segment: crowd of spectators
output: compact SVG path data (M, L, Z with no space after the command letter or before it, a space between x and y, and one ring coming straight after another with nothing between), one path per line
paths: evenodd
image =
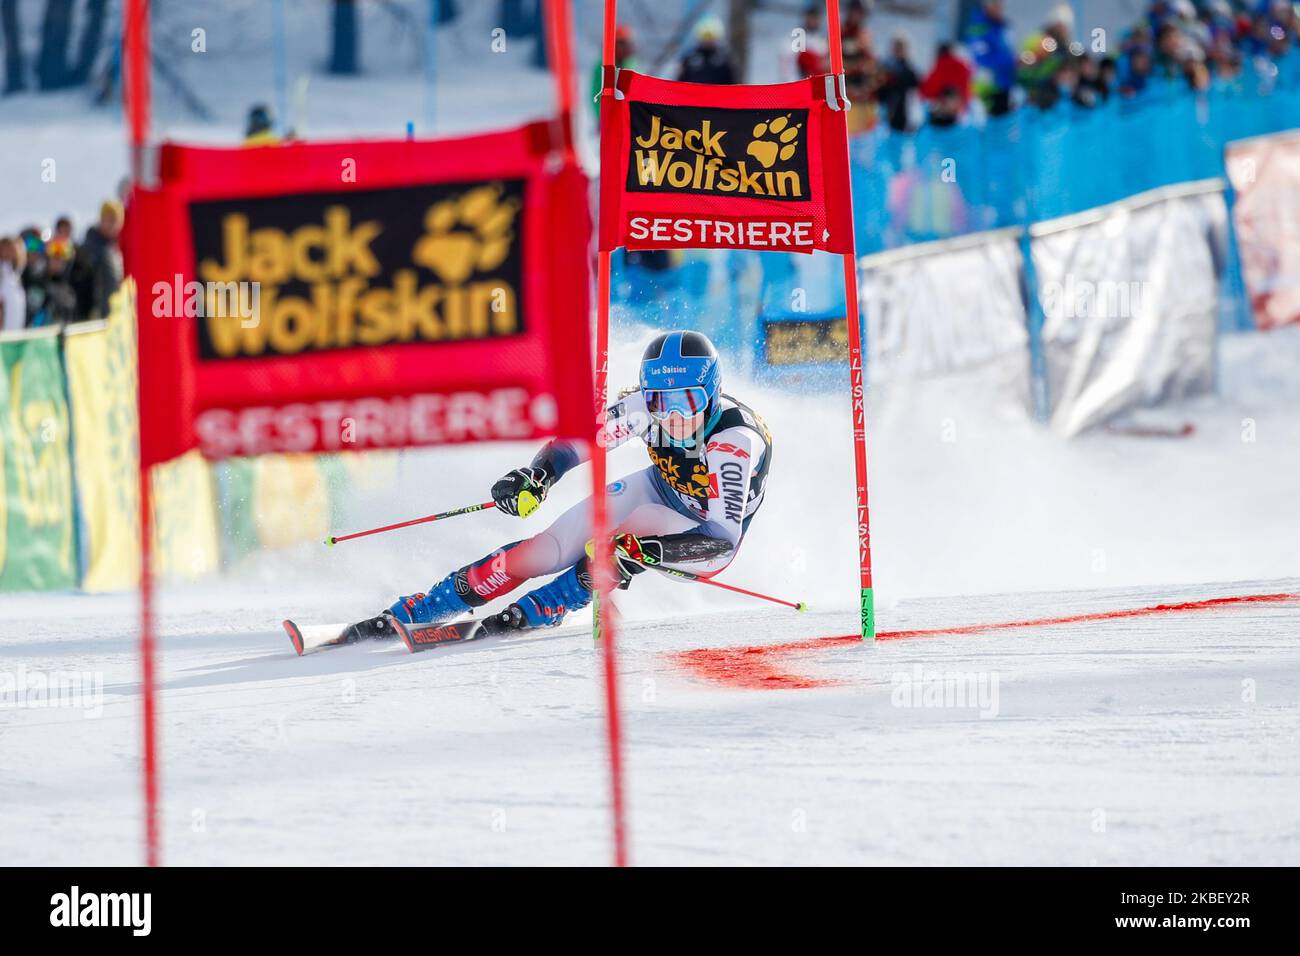
M1094 109L1115 101L1133 101L1182 89L1240 88L1249 83L1268 88L1285 72L1292 83L1300 79L1300 3L1289 0L1151 0L1143 17L1117 37L1098 27L1077 32L1071 5L1057 4L1040 27L1016 39L1003 0L984 0L970 13L957 41L940 42L928 70L918 68L908 35L899 32L890 39L887 53L880 53L869 25L869 4L853 0L842 6L840 39L847 91L855 107L849 116L851 132L861 132L883 124L896 131L913 131L925 124L938 127L974 124L1026 107ZM741 81L725 41L722 20L710 14L697 21L674 78L693 83L729 84ZM822 3L813 1L804 12L784 71L792 78L831 72ZM630 27L618 26L615 63L622 68L639 69ZM593 101L601 88L600 64L591 72Z
M1300 81L1300 2L1289 0L1151 0L1142 19L1116 38L1101 30L1088 28L1077 35L1071 6L1062 2L1038 29L1016 40L1002 0L984 0L969 15L957 42L940 42L928 70L918 68L907 35L895 34L882 56L871 31L869 7L860 0L843 4L840 38L847 91L855 106L848 116L853 133L884 125L895 131L977 124L1019 109L1092 110L1108 103L1139 100L1181 89L1199 91ZM124 216L120 202L105 201L98 220L76 244L70 219L62 216L50 230L28 227L15 236L0 236L0 331L102 318L124 274L119 239ZM718 17L709 15L698 20L676 70L676 79L693 83L730 84L741 80ZM822 3L813 2L804 12L786 71L793 77L830 72ZM250 112L246 144L261 145L276 142L268 109L258 106ZM638 68L631 28L618 26L615 63L624 68ZM601 74L598 63L592 73L592 94L600 90Z
M119 242L123 220L123 207L116 199L103 202L97 223L87 229L80 243L75 243L71 218L60 216L51 229L43 230L35 226L25 228L16 236L0 236L0 330L9 331L102 318L108 315L109 299L123 280L123 263Z
M1246 83L1269 87L1285 72L1292 81L1300 77L1300 7L1287 0L1152 0L1143 18L1117 38L1092 28L1076 36L1073 11L1067 3L1054 8L1041 28L1016 40L1002 0L984 0L968 19L958 43L940 43L928 72L917 68L906 34L892 37L887 56L878 56L866 5L856 0L845 7L840 27L846 84L855 108L849 119L856 133L884 123L896 131L913 131L922 125L949 126L976 123L1026 107L1093 109L1117 100L1136 100L1180 89L1242 88ZM799 36L809 38L792 58L793 73L806 76L829 71L824 45L821 4L814 4L804 15Z

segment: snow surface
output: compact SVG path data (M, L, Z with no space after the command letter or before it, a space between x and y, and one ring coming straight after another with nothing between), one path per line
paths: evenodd
M632 625L621 639L633 861L643 864L1295 864L1300 861L1300 647L1300 601L1072 626L835 646L809 654L798 668L845 684L813 690L739 690L712 684L677 668L667 651L852 632L853 613L773 614L751 611ZM342 597L243 587L169 593L161 703L165 858L171 864L605 864L610 857L599 654L582 628L410 655L399 645L353 646L298 659L273 621L287 603L308 601L330 615L356 610ZM0 722L5 771L0 777L0 856L9 864L127 864L139 862L139 697L129 600L118 597L52 601L37 597L4 601L3 666L102 672L103 714L94 720L75 710L16 709ZM1065 613L1243 593L1300 592L1296 580L902 602L883 615L892 629ZM970 674L998 682L997 709L895 707L894 674Z
M628 618L621 640L633 861L643 863L1300 864L1300 600L1246 604L1147 616L875 643L820 642L769 658L812 687L753 690L683 666L677 651L793 642L853 633L856 577L847 401L763 390L731 377L732 386L769 417L777 438L772 487L740 555L723 579L813 603L806 616L646 574L619 600ZM610 858L600 659L581 621L547 634L408 655L399 645L352 647L296 658L278 620L351 621L532 527L494 513L341 546L262 554L225 579L164 589L162 601L162 725L165 860L172 863L605 864ZM868 408L880 629L889 632L1100 612L1245 594L1300 594L1300 511L1294 502L1300 451L1300 329L1223 340L1222 395L1161 410L1160 420L1197 425L1189 439L1143 439L1101 434L1066 443L1028 423L1022 411L959 379L871 390ZM139 686L133 596L0 596L0 674L85 672L102 680L102 711L32 707L0 708L0 858L15 864L132 863L140 861ZM405 456L396 491L358 505L349 528L459 503L533 449L503 445ZM927 687L964 674L998 697L978 707L900 707L895 675ZM611 381L625 380L638 337L622 329ZM585 493L585 472L558 485L548 515ZM633 448L617 451L612 473L644 464Z

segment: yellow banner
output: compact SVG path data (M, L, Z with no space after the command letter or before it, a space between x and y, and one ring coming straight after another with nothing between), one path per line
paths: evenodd
M196 450L154 467L151 476L154 523L154 543L153 566L158 576L194 579L220 570L219 536L214 481L211 465Z
M73 426L76 478L85 560L82 588L93 593L134 588L139 582L138 520L139 516L137 390L134 287L129 278L111 302L109 318L101 325L69 329L64 336L64 360ZM156 467L152 475L155 519L154 567L157 574L193 578L218 570L220 561L215 497L210 466L194 453Z
M64 360L72 415L78 498L82 521L83 551L86 557L83 589L94 593L135 587L139 579L138 518L139 513L136 397L137 371L134 332L134 289L129 279L110 302L110 316L102 326L92 326L85 332L74 327L64 334Z

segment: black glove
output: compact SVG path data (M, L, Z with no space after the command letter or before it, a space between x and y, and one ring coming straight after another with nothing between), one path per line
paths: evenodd
M544 501L550 487L556 480L554 474L549 468L536 465L513 470L501 478L492 486L491 495L499 510L514 516L527 517Z

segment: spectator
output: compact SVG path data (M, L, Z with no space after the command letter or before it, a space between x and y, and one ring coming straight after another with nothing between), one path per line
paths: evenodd
M123 276L122 254L118 242L122 226L123 212L121 204L114 199L102 203L98 225L89 228L74 261L69 280L76 295L78 315L82 318L102 318L107 316L109 299L121 283Z
M1122 95L1131 98L1141 96L1147 92L1153 75L1153 63L1149 47L1138 46L1130 50L1124 58L1119 69L1119 87Z
M737 82L733 65L728 52L722 44L723 28L721 20L715 16L707 16L698 21L695 30L696 46L683 57L680 65L678 79L685 82L720 85L729 85Z
M928 115L928 122L930 126L941 128L949 128L959 124L965 109L965 104L961 96L959 88L953 85L949 85L942 88L930 101Z
M1074 101L1079 105L1091 108L1105 104L1109 99L1110 85L1103 73L1103 61L1085 55L1079 62L1079 78Z
M1204 92L1210 88L1210 74L1203 59L1191 58L1184 62L1184 76L1190 89L1197 92Z
M1156 43L1154 57L1154 72L1168 80L1183 74L1186 61L1191 59L1190 43L1173 20L1169 18L1156 30Z
M27 234L26 239L26 265L21 276L26 298L27 326L32 327L71 322L77 319L76 297L69 282L68 266L72 257L72 243L53 235L48 243L42 242L38 234Z
M1239 90L1241 86L1243 60L1240 51L1230 46L1221 49L1217 48L1212 53L1212 65L1214 75L1211 83L1219 88Z
M1060 60L1069 57L1079 57L1082 53L1082 46L1073 40L1074 17L1073 9L1069 3L1061 2L1052 11L1044 28L1045 37L1053 41L1053 51Z
M938 46L935 62L930 72L922 82L920 88L921 95L929 102L956 94L963 112L971 97L972 68L956 54L952 44L944 42Z
M912 106L915 101L920 84L919 76L909 58L909 44L906 36L900 33L895 35L891 43L891 56L883 65L882 81L877 91L877 97L885 112L889 127L896 132L908 132L915 128L915 124L911 117Z
M831 61L829 61L826 40L822 35L822 8L811 5L803 14L802 31L802 49L794 54L794 77L801 79L831 72Z
M59 238L57 234L46 245L46 270L43 286L43 301L39 324L57 324L74 322L78 319L76 295L70 281L70 269L75 249L71 242Z
M52 241L57 240L72 244L73 242L73 226L71 218L66 215L62 215L56 220L54 230L51 239Z
M639 64L635 56L635 45L633 33L630 27L625 24L619 24L615 30L614 65L619 69L639 70ZM598 59L592 71L591 94L597 118L600 112L600 95L603 88L603 64Z
M1226 0L1208 0L1201 14L1201 18L1208 36L1207 49L1219 48L1222 44L1230 48L1237 34L1237 22L1230 5Z
M1022 49L1021 63L1018 69L1018 80L1025 89L1027 100L1041 108L1050 108L1060 100L1058 73L1062 64L1071 61L1082 54L1082 47L1072 41L1073 13L1068 5L1060 4L1053 11L1041 33L1028 37Z
M1105 99L1109 99L1110 95L1119 91L1118 74L1118 64L1114 57L1108 56L1102 58L1099 62L1099 82L1105 93Z
M1070 58L1063 58L1058 64L1054 79L1055 105L1061 103L1070 103L1081 108L1089 108L1094 105L1090 97L1085 93L1080 93L1080 69Z
M1289 30L1292 26L1292 12L1288 4L1275 2L1272 6L1269 16L1269 33L1268 52L1276 61L1285 57L1294 43L1294 36L1289 35Z
M1124 34L1121 43L1121 54L1126 54L1132 50L1140 48L1150 50L1153 42L1152 38L1153 34L1145 21L1140 21Z
M1164 23L1168 21L1173 15L1172 4L1169 0L1152 0L1148 9L1145 19L1147 28L1150 34L1154 35Z
M850 98L855 99L851 91L856 84L860 88L868 72L870 61L874 58L873 39L866 23L866 12L862 4L855 0L847 8L841 24L841 41L842 58L846 74L846 82L850 88Z
M1016 82L1017 60L1009 36L1010 24L1005 12L1003 0L987 0L975 11L966 29L965 41L976 66L975 87L990 116L1004 115L1011 110L1011 92Z
M873 37L866 25L867 12L860 0L854 0L846 9L841 25L841 43L846 92L850 101L858 106L848 114L849 133L858 133L874 128L876 120L874 105L877 90L883 79L883 71L874 51Z
M269 108L262 104L255 104L249 111L244 142L244 146L253 146L276 145L281 141L273 129L273 124Z
M44 288L47 271L46 248L38 229L30 227L20 233L26 263L20 273L26 301L26 310L27 324L33 326L41 324L41 314L44 303Z
M13 331L25 329L27 320L27 304L21 276L25 266L25 256L23 244L11 237L0 237L0 331Z

